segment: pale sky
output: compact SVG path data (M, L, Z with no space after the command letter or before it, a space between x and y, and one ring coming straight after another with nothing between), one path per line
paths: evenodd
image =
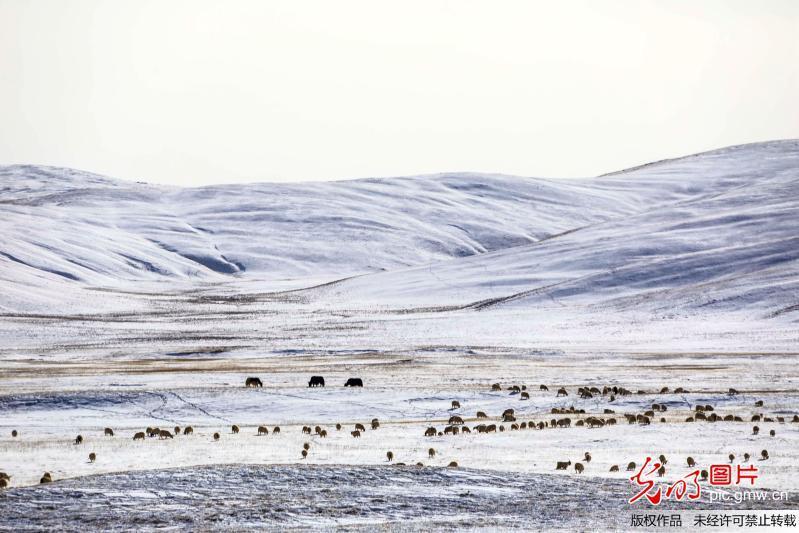
M799 136L799 1L698 0L482 1L208 1L0 0L0 164L31 163L74 167L116 177L182 185L260 181L322 180L454 171L480 171L544 177L590 176L651 161L734 144Z

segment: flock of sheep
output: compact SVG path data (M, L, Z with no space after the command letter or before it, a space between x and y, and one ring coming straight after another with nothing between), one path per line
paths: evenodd
M652 403L651 408L639 413L617 413L612 407L617 397L633 395L632 391L619 386L578 387L577 394L581 399L596 398L604 399L610 407L604 408L601 414L588 414L584 409L553 407L549 413L560 417L547 420L532 421L519 421L513 408L505 409L496 423L479 423L470 429L462 416L453 414L442 430L430 425L424 432L425 437L438 437L449 435L527 430L563 429L573 427L598 428L615 425L620 421L625 421L629 424L648 425L657 419L661 423L668 423L664 415L669 409L664 403ZM711 404L694 405L688 416L676 418L687 423L701 422L744 422L741 416L730 414L724 416L718 415ZM177 435L191 436L195 432L192 426L176 427L168 429L153 427L134 433L133 441L142 441L148 438L172 439ZM583 473L592 459L590 452L585 452L582 458L574 462L570 459L556 462L555 470L567 470L571 465L577 474ZM766 423L786 423L785 418L781 416L771 417L760 412L751 416L751 422ZM513 395L519 395L519 400L528 400L530 396L526 386L513 385L504 389ZM317 425L313 429L309 426L302 426L302 434L314 434L321 438L327 438L328 429ZM366 425L356 422L349 434L354 438L360 438L366 431ZM309 387L324 387L324 379L320 376L314 376L309 383ZM667 459L660 454L658 476L665 476ZM245 387L262 387L261 379L250 377L245 382ZM659 394L687 394L686 390L680 387L671 392L668 387L663 387ZM0 488L6 488L10 482L10 475L0 471ZM265 424L257 427L255 434L259 436L269 435L270 430ZM306 459L310 452L311 443L305 442L300 453L301 458ZM570 392L564 387L557 389L556 397L568 397ZM477 411L474 419L478 421L488 419L488 415L483 411ZM39 483L53 482L52 475L45 471ZM351 378L345 386L363 386L361 380ZM369 425L373 431L380 427L380 421L374 417ZM452 400L450 410L461 409L460 400ZM115 437L114 429L106 427L103 432L104 436ZM491 392L501 392L504 388L496 382L491 388ZM686 462L691 469L697 465L693 457L687 457ZM769 454L764 448L760 453L760 460L769 460ZM74 445L83 445L84 439L81 434L74 439ZM394 452L386 451L387 462L394 462ZM271 428L272 435L279 435L282 431L278 425ZM94 462L98 459L95 451L88 454L89 462ZM626 471L635 471L636 462L628 462ZM232 425L231 432L237 435L241 430L239 425ZM436 456L436 450L430 447L427 455L431 459ZM761 399L754 403L755 408L761 408L765 405ZM212 439L217 442L221 437L218 431L213 433ZM619 465L612 465L609 472L619 472ZM759 426L753 426L752 435L759 435ZM794 415L790 422L799 424L799 415ZM550 388L541 384L538 391L547 392ZM706 480L708 474L706 470L701 470L701 477ZM744 462L749 462L751 454L744 453ZM457 461L450 461L448 467L458 467ZM730 389L728 394L735 397L738 390ZM334 430L341 431L344 427L338 422ZM776 436L776 430L772 429L768 432L771 437ZM12 431L12 437L17 437L19 433L16 429ZM730 463L736 456L729 454ZM635 394L648 394L640 390ZM422 462L416 462L416 466L423 466Z

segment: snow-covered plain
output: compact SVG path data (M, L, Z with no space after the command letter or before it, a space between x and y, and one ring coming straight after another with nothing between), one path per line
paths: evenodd
M394 451L395 461L445 468L452 460L500 492L497 476L546 487L562 481L567 493L590 507L603 505L587 487L603 483L608 510L624 509L632 490L624 464L664 453L669 460L665 479L671 482L688 473L688 455L703 467L749 453L761 472L757 486L792 493L791 501L773 503L776 508L797 507L799 470L799 372L796 365L799 340L799 141L777 141L718 150L590 179L551 180L492 175L460 174L291 185L260 184L180 189L125 182L71 170L29 166L0 167L0 469L11 474L11 489L0 495L3 514L27 493L46 469L64 491L90 491L116 483L153 487L165 467L189 478L199 465L296 465L278 476L307 474L323 485L332 481L312 468L340 468L342 479L385 470L387 450ZM519 421L550 421L552 408L584 408L568 429L521 430L482 434L424 437L427 426L442 430L453 413L474 428L476 411L485 411L496 425L504 408L516 408ZM193 425L195 435L133 442L132 435L148 426L172 427ZM708 404L720 415L739 415L745 422L684 422L696 406ZM577 387L618 385L643 394L579 399ZM628 425L622 414L646 412L655 403L668 406L649 426ZM450 470L417 479L419 492L446 491ZM580 461L586 451L593 456L583 475L554 471L555 461ZM618 425L590 429L573 424L589 415L618 418ZM232 466L213 474L244 484L254 473ZM355 439L348 432L377 416L382 426ZM382 510L366 521L394 523L404 512ZM325 427L327 438L302 434L303 425ZM325 375L326 388L307 388L310 375ZM505 389L512 384L527 385L529 401ZM352 526L341 515L329 512L323 523ZM246 376L260 376L263 389L244 389ZM343 388L348 377L363 377L364 389ZM755 413L773 418L752 435ZM438 527L452 513L426 510ZM554 493L539 504L557 507L566 495ZM598 522L592 528L619 527L619 521ZM303 442L312 443L307 460L300 456ZM270 436L256 436L260 424L269 425ZM103 437L103 427L113 427L116 437ZM489 514L474 523L488 528ZM555 397L562 385L570 396ZM119 478L116 472L143 472Z

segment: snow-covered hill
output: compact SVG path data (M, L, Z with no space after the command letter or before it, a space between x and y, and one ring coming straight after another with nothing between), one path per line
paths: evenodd
M368 305L406 306L435 304L526 306L573 302L583 306L611 304L624 307L647 304L761 306L774 314L799 302L799 232L799 141L779 141L734 147L661 162L602 177L579 180L548 180L495 175L461 174L297 184L258 184L180 189L119 181L75 170L30 166L0 167L0 308L9 311L41 311L72 304L84 309L108 304L108 298L87 298L84 289L102 287L137 291L152 281L185 284L252 280L267 284L289 279L330 280L359 276L324 291L324 298Z

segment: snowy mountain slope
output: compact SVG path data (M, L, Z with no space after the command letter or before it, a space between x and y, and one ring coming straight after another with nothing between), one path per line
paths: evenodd
M642 306L663 311L681 307L717 306L732 309L754 305L774 314L799 302L799 142L788 141L732 148L644 167L594 180L595 190L632 189L650 184L653 190L669 191L668 184L680 184L698 194L636 214L590 225L541 242L459 260L353 279L338 285L334 297L344 300L405 305L424 302L485 308L492 306L602 306L610 303L619 308Z
M394 305L454 304L525 305L570 301L584 306L608 302L624 307L658 294L666 307L671 296L690 306L734 299L743 304L766 302L768 308L789 307L795 291L799 141L777 141L729 148L653 164L597 178L577 180L544 180L493 175L461 174L303 184L258 184L180 189L120 181L74 170L29 166L0 167L0 309L11 311L41 310L68 304L89 308L108 304L94 292L88 298L83 287L142 288L142 282L216 283L234 280L337 279L367 273L324 290L325 300Z

